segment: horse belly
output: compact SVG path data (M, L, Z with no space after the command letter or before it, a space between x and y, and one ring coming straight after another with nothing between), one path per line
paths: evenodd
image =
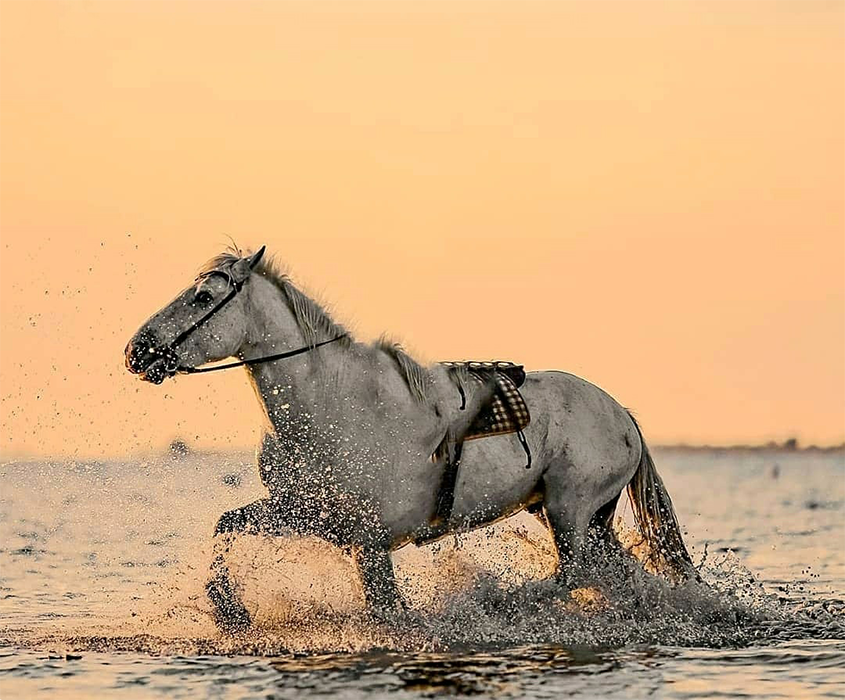
M473 528L490 523L518 512L541 497L537 489L543 466L537 458L539 451L535 432L529 428L525 433L534 457L530 468L526 468L527 456L515 435L495 436L467 442L464 446L463 457L458 474L451 523L455 529Z

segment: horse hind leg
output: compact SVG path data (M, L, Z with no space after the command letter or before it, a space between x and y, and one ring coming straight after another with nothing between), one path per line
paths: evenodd
M589 521L587 537L587 543L594 548L616 543L619 543L613 529L613 522L617 506L621 493L612 498L595 512Z
M609 561L609 557L621 548L612 529L613 518L620 494L618 494L592 514L581 511L572 500L563 507L554 501L544 503L544 519L553 536L558 558L556 577L566 588L573 589L592 583L601 576L604 567Z
M544 496L542 504L542 513L535 513L548 527L553 537L558 557L557 577L566 587L573 588L584 583L586 578L592 578L608 551L618 545L613 529L613 520L621 491L605 495L607 500L596 509L595 494L589 495L572 488L570 471L553 469L544 476Z
M591 573L595 579L599 581L609 576L630 573L625 567L629 559L613 528L614 519L618 502L621 496L620 492L597 510L590 520L585 543L584 563L586 568L591 569Z
M552 534L558 558L558 562L555 576L558 581L569 589L577 587L582 569L582 561L589 520L577 513L573 503L569 503L561 499L551 498L547 494L543 509L544 519Z

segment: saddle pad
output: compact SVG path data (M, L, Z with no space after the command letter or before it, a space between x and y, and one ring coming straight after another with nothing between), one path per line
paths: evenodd
M527 406L518 389L525 380L525 372L522 366L507 362L444 362L464 398L463 377L482 384L487 382L492 375L497 384L491 400L475 417L463 439L470 440L495 435L503 435L522 431L530 424L530 414Z

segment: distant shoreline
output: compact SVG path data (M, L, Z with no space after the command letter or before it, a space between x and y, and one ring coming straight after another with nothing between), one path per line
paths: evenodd
M44 455L0 453L0 463L48 461L90 463L167 457L177 462L190 457L215 457L250 462L254 461L255 451L243 449L221 450L210 450L199 448L193 448L181 441L175 441L169 448L121 455L79 456ZM781 443L772 441L764 444L751 444L717 445L676 443L652 445L651 449L656 452L671 453L701 453L722 454L729 453L768 454L845 454L845 443L827 446L808 445L802 447L794 438Z
M666 452L739 452L762 453L822 453L826 454L837 453L845 453L845 443L828 446L819 446L815 445L801 446L793 438L782 443L772 442L756 445L751 444L723 445L700 445L681 443L656 445L654 449Z

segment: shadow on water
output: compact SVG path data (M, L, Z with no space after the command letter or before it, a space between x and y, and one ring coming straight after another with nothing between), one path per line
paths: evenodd
M325 692L339 691L365 678L371 691L387 691L404 690L423 695L498 695L529 686L541 680L547 681L550 675L600 674L618 670L633 659L641 663L654 656L649 650L640 653L596 650L591 648L525 647L493 653L440 654L434 653L409 655L392 652L378 652L340 657L336 655L303 656L272 661L270 665L279 675L279 683L284 686L303 689L319 687Z

